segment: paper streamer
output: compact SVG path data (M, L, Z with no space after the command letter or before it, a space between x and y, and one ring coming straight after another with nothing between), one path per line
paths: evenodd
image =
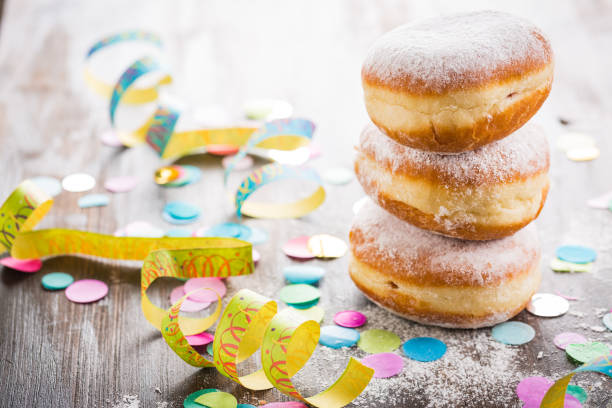
M612 353L611 355L598 357L598 358L577 368L555 382L551 388L547 391L541 403L540 408L563 408L568 385L574 375L581 372L597 372L612 377Z
M209 360L200 354L188 344L178 313L183 302L192 292L185 295L170 308L163 320L161 330L163 336L171 348L186 362L197 367L216 367L221 374L252 390L262 390L274 387L283 393L317 407L339 408L348 404L363 391L373 376L375 371L351 357L345 370L335 383L323 392L311 397L302 396L290 380L306 363L316 348L320 333L319 324L312 320L307 320L289 308L277 313L278 304L274 301L247 289L242 289L232 298L225 309L215 332L213 347L213 361ZM238 365L256 352L261 347L262 369L245 375L238 375Z

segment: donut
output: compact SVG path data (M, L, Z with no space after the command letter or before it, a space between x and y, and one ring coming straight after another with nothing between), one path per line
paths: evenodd
M503 12L484 11L434 18L400 26L379 38L368 51L361 72L366 108L371 120L390 137L402 144L422 150L446 153L455 153L472 150L507 136L523 125L535 114L549 94L553 77L553 54L548 40L539 29L524 19Z
M538 126L531 124L526 125L508 137L475 150L455 155L448 155L423 151L404 146L387 137L370 123L362 132L355 160L355 173L365 192L381 206L401 219L418 227L453 237L470 240L490 240L508 236L522 228L537 217L545 201L549 186L549 150L546 137Z
M408 319L424 324L455 328L474 328L491 326L509 319L519 313L526 305L539 286L541 279L539 263L541 253L536 230L533 224L504 239L478 242L453 239L431 233L403 222L368 200L355 217L350 233L350 249L349 274L356 286L374 303Z

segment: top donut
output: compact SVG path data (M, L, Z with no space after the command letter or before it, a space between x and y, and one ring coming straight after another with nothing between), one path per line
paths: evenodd
M524 19L502 12L484 11L433 18L401 26L387 33L377 40L368 52L362 68L362 78L366 108L371 119L381 130L399 143L418 149L442 153L457 153L474 149L505 137L520 127L535 114L548 95L553 77L553 56L549 41L539 29Z

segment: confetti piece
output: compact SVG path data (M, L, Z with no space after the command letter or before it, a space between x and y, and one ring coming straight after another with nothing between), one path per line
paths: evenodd
M368 355L360 361L365 365L375 370L374 375L375 378L388 378L396 375L400 373L404 366L402 358L394 353L380 353Z
M282 288L279 293L279 299L288 304L302 304L314 301L320 298L320 291L315 287L310 285L304 284L291 284L293 285L288 285Z
M42 262L38 259L18 259L10 257L6 257L0 260L0 264L6 267L22 272L31 273L39 271L42 267Z
M569 344L581 344L589 342L585 337L580 334L572 332L564 332L555 336L553 340L554 344L560 349L565 350Z
M182 187L188 185L193 184L200 180L202 175L202 171L198 168L194 166L187 165L176 166L179 167L182 174L178 179L168 182L164 184L159 184L165 187Z
M116 132L111 130L110 131L106 131L101 134L100 137L100 141L105 145L111 147L117 147L124 146L120 139L118 137Z
M154 174L154 180L156 184L164 185L178 179L186 172L180 166L176 166L170 165L172 166L163 166L157 169Z
M268 233L267 232L263 230L258 228L248 227L250 230L250 234L246 239L247 241L252 243L253 245L257 245L262 244L268 241L269 237Z
M210 306L211 302L200 302L187 298L183 303L179 311L188 312L196 312L204 309ZM175 303L182 297L186 294L184 289L184 285L182 285L173 289L170 295L170 300L171 304Z
M209 145L205 148L207 153L219 156L223 156L234 155L241 149L237 146L228 144L216 144L214 145Z
M493 327L492 331L492 335L495 340L504 344L513 345L521 345L527 343L533 339L535 335L535 330L527 324L516 321L512 321L499 324Z
M553 271L558 272L591 272L593 264L592 263L580 264L568 262L555 258L551 260L550 266Z
M237 408L258 408L253 405L249 404L239 404L238 403Z
M212 289L205 291L199 291L189 296L188 299L201 302L217 302L217 295L222 298L226 293L226 287L223 281L218 278L205 278L201 277L199 278L192 278L186 281L184 288L185 293L189 293L195 290L203 288Z
M364 205L370 200L369 197L365 196L367 197L363 197L354 203L352 209L354 215L358 215L357 214Z
M254 160L251 156L247 155L240 159L236 162L234 164L233 170L240 171L248 170L254 166ZM222 166L227 169L230 163L235 159L235 155L230 155L232 156L227 156L222 159Z
M586 391L581 387L577 385L570 384L567 388L567 394L572 396L578 400L581 404L584 404L587 400L588 399L588 395Z
M574 148L565 152L568 159L579 162L586 161L590 161L595 159L599 157L600 153L599 149L596 147L583 147L579 148Z
M79 198L78 203L78 207L83 208L102 207L108 205L110 200L108 196L104 194L89 194Z
M378 353L391 352L395 350L400 346L401 342L400 338L395 333L381 329L371 329L361 333L358 343L359 348L368 353Z
M607 356L610 352L610 348L605 344L598 342L588 342L590 343L571 344L567 345L565 350L567 355L572 362L579 364L584 364L589 362L600 356Z
M283 252L288 256L293 258L302 259L306 260L315 258L315 255L309 250L307 245L310 237L306 236L299 236L301 237L294 238L288 241L283 246Z
M339 167L337 168L332 168L325 171L322 176L325 182L329 184L336 185L343 185L347 184L351 182L354 176L352 171L348 169Z
M447 347L445 343L435 338L429 337L416 337L405 342L402 347L404 354L408 357L414 360L424 362L431 362L439 359L446 353Z
M202 405L194 401L200 396L208 393L219 392L219 390L215 389L204 389L195 392L191 394L184 400L183 404L184 408L202 408Z
M220 237L235 238L248 241L252 233L252 229L245 225L234 223L228 222L218 224L206 230L203 235L205 237Z
M604 194L598 197L596 197L587 201L587 205L592 208L601 209L608 209L612 200L612 191L609 192Z
M321 323L324 317L325 312L324 309L318 306L314 306L306 309L295 309L294 312L308 320L313 320L317 322L317 323Z
M556 144L559 149L565 152L574 149L591 147L595 147L596 145L595 139L591 136L587 134L575 132L567 132L569 133L562 134L557 140Z
M192 231L188 229L180 228L175 228L167 231L164 235L167 237L191 237L192 235Z
M568 311L570 306L568 301L562 297L548 293L535 293L532 297L526 307L527 311L537 316L544 317L557 317L563 315Z
M364 325L367 321L367 317L360 312L352 310L348 310L342 311L336 313L334 317L334 322L338 325L343 327L354 328L360 327Z
M359 341L360 337L359 332L354 329L340 327L340 326L331 325L327 326L321 326L320 333L319 343L324 346L336 349L344 347L351 347Z
M336 237L326 234L313 235L309 240L308 238L307 245L308 251L312 253L315 257L322 258L338 258L343 256L346 252L348 248L344 241Z
M317 305L320 299L318 298L311 301L303 303L287 303L288 306L290 306L295 309L301 310L305 310L313 307Z
M62 187L60 181L56 178L44 176L29 178L34 183L41 189L49 195L53 197L58 195L62 192Z
M587 264L595 261L597 254L593 249L587 247L574 245L568 245L557 248L556 255L560 260L573 263L580 264Z
M137 176L120 176L118 177L110 178L105 181L104 186L108 191L115 193L121 193L128 192L132 190L139 184L140 180Z
M544 377L529 377L524 379L517 385L516 392L518 398L524 402L523 408L538 408L540 405L547 391L552 387L553 383L552 381ZM564 407L580 408L582 406L575 397L571 395L565 395Z
M285 279L291 283L296 284L314 284L320 281L320 280L325 274L325 269L321 267L316 266L300 265L291 265L285 267L282 272Z
M84 192L93 189L97 181L91 175L84 173L76 173L67 176L62 179L62 186L64 190L71 192Z
M607 313L607 314L603 316L602 320L604 325L606 326L608 330L612 331L612 313Z
M188 219L184 219L176 218L172 216L167 212L163 211L162 214L162 219L168 223L170 224L177 225L184 225L191 224L195 222L200 218L198 217Z
M243 107L246 118L254 120L269 120L287 118L291 116L293 112L293 107L286 101L275 99L253 99L245 102Z
M210 355L212 356L213 354L213 343L209 343L206 348L206 352Z
M197 219L200 215L201 211L197 206L187 203L179 201L174 201L166 204L163 211L172 217L176 219L183 220L192 220Z
M211 393L207 393L200 396L195 399L195 402L210 408L237 408L237 399L231 394L224 392L213 392Z
M48 290L59 290L64 289L74 282L74 278L70 275L66 273L60 272L47 273L49 274L44 275L41 281L43 287Z
M300 402L294 401L288 401L286 402L276 402L270 403L260 406L260 408L308 408L308 406Z
M66 288L65 295L71 301L77 303L89 303L97 301L105 297L108 292L108 287L104 282L93 279L85 279L74 282Z
M201 346L206 345L210 343L214 340L214 336L212 334L205 332L201 332L203 333L193 335L189 335L185 336L186 339L188 343L192 346Z
M252 253L252 259L254 264L256 264L261 260L261 256L259 252L253 248Z

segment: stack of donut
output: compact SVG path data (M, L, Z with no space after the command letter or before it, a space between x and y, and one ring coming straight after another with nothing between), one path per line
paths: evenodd
M362 80L367 111L372 121L362 132L355 162L356 177L372 201L363 206L355 218L350 232L351 254L349 273L357 287L375 303L409 319L422 323L455 328L474 328L494 325L513 317L523 309L537 289L541 279L539 265L541 251L533 221L542 209L549 186L549 152L546 137L537 126L526 123L537 111L549 94L553 76L553 57L549 42L538 28L521 18L501 12L485 11L435 18L401 26L379 38L369 51L362 68Z

